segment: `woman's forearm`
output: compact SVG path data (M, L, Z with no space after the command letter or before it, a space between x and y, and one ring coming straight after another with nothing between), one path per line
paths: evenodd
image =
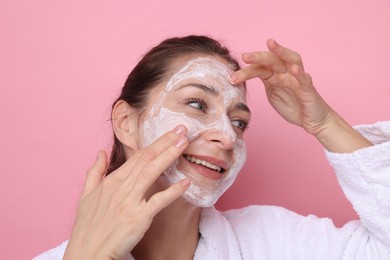
M327 122L326 127L315 136L318 140L328 151L338 153L350 153L362 148L367 147L373 144L363 136L351 126L340 116L335 112L333 111L329 117L328 124Z

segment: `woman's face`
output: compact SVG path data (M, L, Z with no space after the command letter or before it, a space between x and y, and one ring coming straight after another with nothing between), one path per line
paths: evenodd
M155 88L149 99L149 104L145 112L145 116L140 125L140 146L144 147L150 144L175 126L181 124L185 125L189 130L188 134L189 144L181 157L165 171L160 179L167 185L175 183L186 177L193 183L183 196L192 204L199 207L211 207L234 181L246 159L246 148L243 138L244 131L250 119L250 113L246 103L246 93L244 87L231 85L228 77L233 70L226 64L212 57L202 57L188 60L167 82Z

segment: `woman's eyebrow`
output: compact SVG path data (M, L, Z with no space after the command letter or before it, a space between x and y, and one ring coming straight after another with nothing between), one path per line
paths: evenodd
M219 94L219 93L214 87L205 85L204 84L194 83L190 83L179 87L178 89L180 89L184 87L195 87L200 89L214 96L218 96Z
M246 112L251 113L250 109L249 108L246 104L239 102L241 103L237 103L234 107L239 110L245 111Z

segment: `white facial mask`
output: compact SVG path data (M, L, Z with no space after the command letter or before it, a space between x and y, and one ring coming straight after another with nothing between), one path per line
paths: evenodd
M213 185L204 181L204 177L200 175L191 175L189 176L177 169L178 160L167 169L161 177L164 183L171 185L187 177L191 180L192 184L183 196L192 204L199 207L211 207L218 199L233 183L246 160L246 147L243 139L238 139L230 119L226 113L234 98L246 96L238 86L232 86L228 79L229 74L229 70L228 66L214 59L208 58L198 58L187 62L184 67L171 78L165 89L161 94L159 101L151 108L143 124L143 143L144 147L150 144L177 125L182 124L186 126L189 131L187 137L190 142L198 137L201 138L202 134L207 131L219 131L231 139L234 143L232 164L229 170L223 173L223 177ZM184 113L176 112L164 107L165 98L174 87L189 79L196 79L201 82L214 87L223 98L223 103L221 103L219 110L214 112L218 115L207 120L201 120L190 117Z

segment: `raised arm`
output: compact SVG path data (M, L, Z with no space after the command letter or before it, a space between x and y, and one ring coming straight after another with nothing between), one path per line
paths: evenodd
M326 155L336 174L340 185L349 200L360 217L360 221L356 226L352 223L341 230L330 228L324 234L332 233L332 239L326 240L319 239L333 247L335 242L340 248L341 254L358 256L362 259L390 259L390 161L390 122L380 122L376 124L353 128L325 102L314 87L310 76L304 69L300 55L280 45L273 40L268 40L267 44L269 51L246 53L242 55L242 60L249 65L229 76L234 85L246 80L259 77L264 84L266 93L270 103L279 114L287 121L302 128L309 133L315 136L326 149ZM378 258L366 257L373 254L381 256ZM343 237L346 239L337 240ZM318 237L322 237L321 232Z

